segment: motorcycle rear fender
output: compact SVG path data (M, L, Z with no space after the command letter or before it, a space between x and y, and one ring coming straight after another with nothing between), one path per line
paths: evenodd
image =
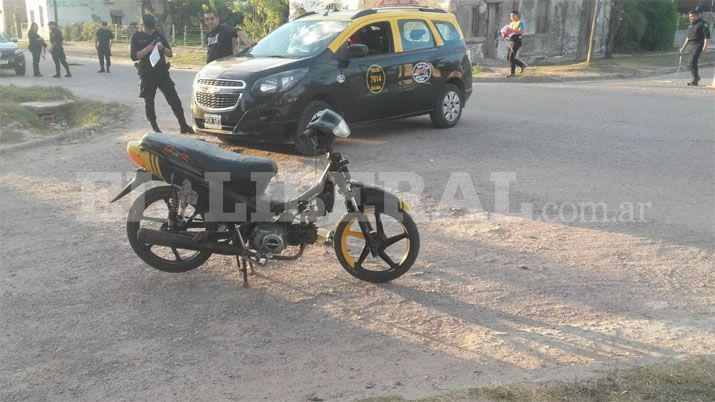
M354 193L360 210L364 210L365 206L382 206L384 209L395 208L400 212L409 212L411 208L407 203L394 194L390 193L379 187L359 182L352 182L351 187Z
M131 181L127 185L119 194L110 201L111 204L122 198L141 185L147 182L155 180L161 180L160 178L150 173L143 169L136 169L135 174Z

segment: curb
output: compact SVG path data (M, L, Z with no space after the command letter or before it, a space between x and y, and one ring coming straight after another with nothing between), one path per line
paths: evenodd
M535 76L523 76L514 78L496 77L482 77L476 76L473 82L478 83L482 82L487 83L501 82L510 83L543 83L566 82L589 81L612 80L635 78L646 78L661 75L675 73L679 69L676 67L667 67L656 70L647 72L640 72L611 74L599 76L575 77L561 77L553 75ZM700 67L711 67L715 66L715 62L708 62L700 65ZM688 70L681 67L681 72Z
M56 143L67 139L71 139L79 136L87 131L98 130L102 124L100 123L90 125L71 129L63 133L38 139L28 141L22 143L9 145L5 147L0 148L0 155L5 155L9 153L37 147Z

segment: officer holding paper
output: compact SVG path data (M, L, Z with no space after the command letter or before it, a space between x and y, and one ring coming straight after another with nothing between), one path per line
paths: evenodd
M140 97L144 98L146 116L155 132L162 132L158 126L155 108L155 97L157 88L161 91L176 117L179 123L181 133L193 133L193 129L188 125L185 119L182 104L169 73L170 64L166 62L166 57L172 57L172 50L165 36L157 30L155 16L145 13L142 17L142 30L134 34L131 39L130 52L131 59L135 61L140 79Z

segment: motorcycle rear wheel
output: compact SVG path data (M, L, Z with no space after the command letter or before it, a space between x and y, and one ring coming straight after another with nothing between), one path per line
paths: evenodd
M137 198L131 207L126 226L129 243L136 254L148 265L163 272L174 273L183 273L194 269L202 265L212 254L212 252L188 250L152 245L142 244L137 238L137 233L141 226L157 230L167 230L168 224L169 199L177 197L176 189L171 186L162 186L149 189ZM200 211L196 211L192 220L207 230L212 224L203 222L203 217ZM146 211L151 209L154 216L145 216ZM157 216L162 214L162 203L166 212L165 217ZM153 228L149 224L142 225L142 221L155 224Z
M404 211L387 211L381 206L368 206L361 212L346 214L336 228L333 239L334 247L338 260L346 271L358 279L374 283L382 283L391 281L406 273L413 265L418 255L420 239L417 227L409 214ZM372 256L358 224L359 220L368 220L377 236L380 250L377 257Z

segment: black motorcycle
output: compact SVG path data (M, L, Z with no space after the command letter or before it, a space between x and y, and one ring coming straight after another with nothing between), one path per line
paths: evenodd
M317 243L319 237L315 221L333 211L336 189L343 196L347 212L330 236L338 259L347 272L362 280L379 283L390 281L406 273L416 260L419 249L419 234L406 202L380 188L351 180L347 160L332 150L333 138L350 136L349 128L340 115L329 110L317 113L303 134L305 140L314 145L317 153L326 155L327 165L317 184L294 199L287 201L272 201L266 191L270 181L277 173L276 163L270 159L244 156L203 141L157 133L148 133L138 142L130 142L127 146L128 155L140 167L131 181L111 202L119 200L141 184L151 181L162 181L170 184L151 188L142 194L131 206L127 222L128 240L135 253L147 264L161 271L176 273L189 271L200 266L213 254L234 255L246 287L248 274L254 272L255 264L264 265L270 260L295 260L301 256L306 245Z

